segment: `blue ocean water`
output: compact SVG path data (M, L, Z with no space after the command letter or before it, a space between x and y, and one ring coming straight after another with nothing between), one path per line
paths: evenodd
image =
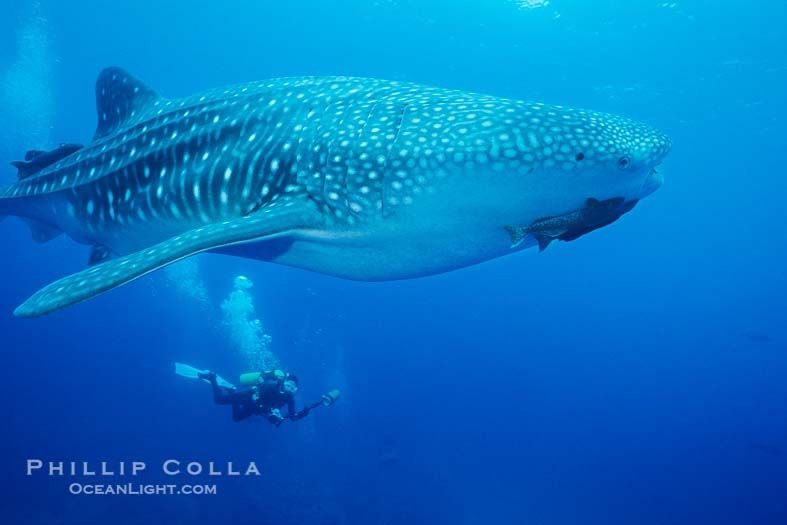
M12 318L13 309L39 287L86 266L86 248L63 237L37 246L20 220L0 222L3 259L0 283L0 390L5 424L0 443L0 518L3 523L246 523L387 524L404 523L663 524L787 524L787 332L785 325L787 218L784 210L787 68L784 31L787 7L783 2L508 0L251 1L4 1L0 26L0 153L9 162L29 149L68 141L88 141L95 127L94 80L103 66L121 65L168 97L184 96L210 87L277 76L343 74L394 79L625 114L666 130L675 145L664 166L666 185L620 221L571 243L555 243L541 255L532 250L445 275L391 283L356 283L248 260L207 254L51 316L32 320ZM232 423L228 408L213 405L208 386L173 375L173 361L184 361L234 379L249 365L249 348L257 345L301 378L300 404L340 387L344 398L298 422L276 428L262 421ZM218 494L199 496L76 496L68 493L69 477L26 476L29 458L51 461L146 461L149 471L136 483L172 482L156 469L166 458L216 464L257 462L261 476L177 478L178 483L217 483ZM229 302L237 275L247 275L255 284L239 302ZM11 166L0 173L3 186L14 181Z

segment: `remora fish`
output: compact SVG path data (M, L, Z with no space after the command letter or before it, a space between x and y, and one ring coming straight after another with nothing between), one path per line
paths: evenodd
M64 232L76 241L94 246L90 259L94 266L41 289L14 312L25 317L41 315L77 303L195 253L210 251L270 261L350 279L371 281L413 278L465 267L556 238L569 240L611 222L662 184L656 169L670 149L670 140L659 131L624 118L605 114L383 80L338 77L277 79L221 89L178 100L167 100L120 68L105 69L96 85L98 125L93 141L83 148L68 143L50 152L29 152L25 161L17 161L20 180L0 193L0 215L17 215L27 220L40 242Z
M560 216L542 218L525 227L507 226L506 229L509 233L515 246L531 235L538 243L539 251L546 249L551 242L557 239L567 241L573 240L596 229L610 224L629 211L637 204L637 200L626 201L620 196L600 202L590 197L584 207Z

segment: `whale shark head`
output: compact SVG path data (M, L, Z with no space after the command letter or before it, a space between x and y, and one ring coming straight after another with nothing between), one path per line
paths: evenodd
M667 135L657 129L630 119L604 114L594 114L586 119L586 124L592 131L587 150L597 161L590 171L591 175L595 167L595 176L610 176L611 181L599 181L614 186L619 182L621 192L630 192L626 197L640 199L656 191L663 183L663 178L658 168L671 149L671 141ZM577 155L577 159L588 154L582 152Z
M481 101L457 114L457 122L445 132L454 139L446 150L451 166L447 171L465 176L447 177L451 200L476 217L483 217L496 224L525 226L548 217L561 216L587 208L588 202L620 202L628 204L603 208L619 214L629 211L635 203L656 191L664 182L658 167L670 151L671 141L663 132L634 120L614 115L558 106L496 99L492 102ZM620 215L598 222L607 224Z

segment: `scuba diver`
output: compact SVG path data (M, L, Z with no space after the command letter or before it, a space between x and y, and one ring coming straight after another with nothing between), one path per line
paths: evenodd
M242 421L253 415L262 415L271 423L278 426L287 419L295 421L306 417L312 409L322 406L330 406L340 397L339 390L333 390L322 396L320 400L304 407L300 411L296 410L295 398L299 385L297 376L278 370L272 370L242 374L240 378L241 388L235 387L210 370L200 370L176 362L176 373L186 377L201 379L211 384L215 403L221 405L232 405L232 416L234 421ZM287 414L282 416L281 409L287 407Z

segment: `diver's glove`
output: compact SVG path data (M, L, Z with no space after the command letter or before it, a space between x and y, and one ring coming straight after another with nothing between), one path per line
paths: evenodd
M268 421L277 426L279 426L285 419L281 414L278 409L272 409L268 416Z

